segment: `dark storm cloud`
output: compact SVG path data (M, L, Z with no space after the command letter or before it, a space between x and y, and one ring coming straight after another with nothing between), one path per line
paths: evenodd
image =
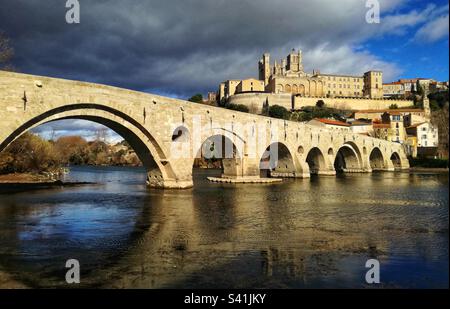
M0 0L0 27L10 36L16 51L15 65L23 72L92 81L145 91L174 94L184 96L200 91L216 90L218 83L227 79L257 76L257 62L261 54L268 51L280 58L293 47L301 47L305 52L305 64L307 69L317 67L330 72L353 73L356 67L359 73L371 63L395 74L396 66L384 62L365 52L355 52L352 46L372 35L380 35L389 30L389 25L395 25L396 29L409 26L392 16L392 21L376 27L365 23L365 1L357 0L331 1L267 0L185 0L131 1L107 0L93 1L79 0L81 7L81 24L70 25L65 22L65 0ZM388 2L382 1L382 12L389 12L398 6L401 0ZM412 24L416 23L414 16L408 20Z

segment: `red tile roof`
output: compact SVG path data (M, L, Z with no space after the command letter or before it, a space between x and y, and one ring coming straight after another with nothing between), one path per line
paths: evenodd
M373 126L375 128L390 128L390 124L380 123L374 123Z
M341 126L345 126L348 127L351 125L349 124L344 122L328 119L320 118L316 118L313 120L316 120L325 124Z

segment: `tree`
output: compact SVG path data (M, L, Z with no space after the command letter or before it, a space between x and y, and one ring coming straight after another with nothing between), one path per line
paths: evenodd
M3 70L13 70L13 68L10 62L12 59L14 55L14 51L12 47L10 46L10 42L8 38L4 32L0 31L0 69Z
M391 104L389 107L389 109L398 109L398 105L396 104Z
M233 104L231 103L226 105L226 108L233 110L239 111L242 112L249 112L249 108L245 105L241 104Z
M440 157L448 157L449 147L449 105L448 100L442 107L441 109L436 110L431 112L431 120L432 124L438 127L439 141L438 148L438 152Z
M269 115L270 117L282 119L288 119L290 114L288 110L284 107L279 105L273 105L268 108Z
M425 92L423 87L418 83L417 86L417 94L421 96L421 98L424 94L424 92Z
M188 99L188 101L197 103L201 103L203 102L203 98L202 94L198 93L192 96L192 97Z
M325 102L322 100L318 100L316 103L316 107L321 108L325 106Z
M87 163L88 159L88 145L87 141L83 138L79 136L64 136L57 139L55 143L55 147L59 154L61 155L62 159L65 163L69 163L79 165Z
M440 109L442 109L447 102L449 102L449 94L448 90L444 90L446 91L441 91L432 93L428 95L428 97L430 101L430 107L435 107L435 110Z
M57 170L61 167L61 157L59 152L55 148L53 144L43 139L37 135L28 132L25 133L8 146L0 155L0 173L24 173L33 172L37 173L41 172Z

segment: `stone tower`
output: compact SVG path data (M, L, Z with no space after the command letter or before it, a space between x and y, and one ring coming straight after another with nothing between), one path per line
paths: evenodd
M373 99L374 98L383 98L382 74L382 72L380 71L369 71L364 73L364 86L363 90L364 96L366 96Z
M429 118L431 117L431 113L430 104L428 96L428 92L425 88L424 90L422 102L423 102L423 108L425 113L425 117Z
M270 73L271 75L270 68L270 54L268 53L264 53L262 58L259 62L259 80L263 80L264 81L264 85L267 86L269 81Z
M293 73L303 72L302 57L302 53L300 49L296 54L295 49L293 49L291 53L288 55L287 60L287 71L289 71Z

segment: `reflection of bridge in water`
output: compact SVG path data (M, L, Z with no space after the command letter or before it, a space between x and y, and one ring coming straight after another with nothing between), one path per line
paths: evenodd
M269 170L278 177L307 177L311 174L332 175L337 171L350 172L370 172L374 170L391 170L409 167L405 152L400 144L351 133L337 133L304 124L213 107L165 97L97 84L7 72L0 72L0 152L24 132L44 123L64 119L85 119L105 125L121 135L133 148L147 169L149 185L153 187L174 188L192 187L192 167L195 159L205 141L218 136L232 147L231 155L223 159L223 176L232 178L247 177L259 178L262 170ZM201 129L196 131L196 122ZM246 130L239 130L244 125Z

